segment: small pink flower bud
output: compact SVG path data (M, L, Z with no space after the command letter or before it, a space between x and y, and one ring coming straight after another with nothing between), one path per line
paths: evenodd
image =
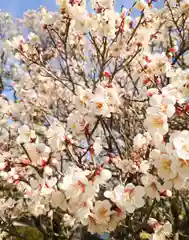
M165 190L161 192L161 196L166 197L172 197L172 191L168 190Z

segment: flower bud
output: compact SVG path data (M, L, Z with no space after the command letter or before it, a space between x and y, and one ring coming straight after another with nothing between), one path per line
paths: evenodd
M163 190L160 194L161 196L166 197L172 197L172 191L168 190Z

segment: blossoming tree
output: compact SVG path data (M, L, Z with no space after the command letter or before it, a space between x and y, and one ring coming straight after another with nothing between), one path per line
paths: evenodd
M13 55L12 51L8 50L7 52L5 48L4 49L4 44L7 39L10 38L11 38L19 34L19 26L16 21L14 21L11 17L9 13L3 12L0 9L0 74L1 72L0 81L0 92L2 92L6 87L7 83L6 79L8 78L12 78L14 73L14 69L16 66L16 64L11 61Z
M113 2L109 0L92 0L92 13L88 13L83 0L56 0L61 11L54 13L42 7L37 11L27 11L19 24L24 33L10 36L3 46L5 51L13 53L17 67L14 71L12 85L15 97L14 101L2 94L0 100L1 112L0 164L1 190L0 225L3 238L14 236L25 239L17 232L17 223L33 224L43 235L45 239L73 239L77 229L101 236L107 232L110 239L165 239L169 237L175 239L179 236L189 238L189 233L185 227L188 223L189 199L188 183L189 179L189 141L188 118L189 73L188 69L189 49L189 0L166 0L162 9L153 8L154 1L136 0L130 9L121 8L119 13L115 12ZM135 19L131 16L135 8L141 13Z

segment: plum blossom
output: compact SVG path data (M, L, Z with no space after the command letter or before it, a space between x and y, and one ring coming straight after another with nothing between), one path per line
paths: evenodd
M173 146L175 150L178 157L184 160L188 160L189 158L189 147L188 149L189 144L189 140L188 135L189 137L189 131L186 130L181 132L179 131L174 132L171 136L171 140L173 144Z
M114 112L118 111L119 108L121 104L119 93L119 88L115 86L112 84L108 85L103 86L105 87L106 95L107 103L109 107L109 111L114 113Z
M87 226L89 224L89 220L91 212L92 207L93 209L92 202L88 201L85 201L81 203L78 205L74 205L76 204L70 206L70 211L75 213L74 214L75 218L79 220L84 226Z
M86 176L85 172L79 171L75 171L71 173L70 174L65 176L62 183L61 181L58 186L62 190L64 190L66 198L69 199L69 198L76 199L81 196L81 194L85 192L85 188L88 183L88 180Z
M105 197L109 198L121 209L128 212L129 213L133 213L137 207L138 209L144 205L144 201L143 197L145 194L145 192L144 187L140 186L135 186L131 183L128 183L125 187L122 185L120 185L116 186L112 192L111 191L107 191L104 193Z
M95 219L98 224L106 224L110 221L111 209L111 203L107 200L103 200L105 201L96 201L95 204L94 208L92 209L93 215Z
M43 143L26 143L25 146L24 146L27 151L29 158L29 159L33 165L42 165L44 161L45 162L46 162L51 151L51 150L48 146Z
M17 141L20 145L20 143L24 143L35 142L37 139L37 137L34 130L30 130L30 128L28 126L24 125L18 129L19 135L17 138Z
M148 222L148 223L153 229L155 233L152 236L152 240L163 240L170 236L172 232L172 227L171 223L167 221L164 225L161 225L156 219L150 218Z
M156 95L154 94L150 99L150 103L151 107L148 108L147 111L149 113L153 112L154 113L162 112L166 114L168 116L166 117L171 117L175 112L175 108L174 106L176 102L176 98L173 96L168 96Z
M105 224L98 224L95 219L94 216L89 215L88 231L92 234L96 234L97 233L101 235L105 233L103 232L106 232L108 226Z
M150 198L154 199L155 198L158 202L160 199L160 195L161 185L158 181L158 179L154 176L150 174L146 175L144 175L141 179L142 182L145 188L146 195Z
M102 142L101 138L97 137L95 140L94 145L93 143L93 147L95 154L95 155L99 155L102 150Z
M84 134L86 129L87 131L89 127L90 130L90 124L92 125L95 120L93 119L91 119L91 117L87 115L82 115L79 111L75 111L70 114L67 121L67 128L71 130L72 132L72 134Z
M118 209L120 208L116 209L113 211L112 212L110 218L110 220L108 224L108 230L110 231L114 231L120 222L120 221L124 220L126 216L124 212L120 209Z
M112 174L109 170L105 169L100 169L96 171L93 181L94 184L104 184L109 180L111 179Z
M189 4L188 0L184 0L184 2L183 0L180 6L180 10L182 14L183 12L188 18L189 14Z
M158 90L157 88L149 88L148 90L147 88L147 93L146 93L148 97L152 97L153 95L157 95L159 91Z
M182 189L184 187L185 181L186 178L181 175L178 172L177 175L175 177L171 178L168 180L166 180L162 186L162 189L172 190L172 188L176 188L174 189L178 190Z
M147 3L143 0L136 0L135 3L135 8L136 8L141 11L145 9L147 7Z
M146 132L146 133L142 135L143 134L138 133L135 137L133 141L134 147L136 149L141 148L145 146L145 147L150 143L151 139L151 137L150 137L148 132Z
M169 207L168 201L177 197L175 193L181 189L183 196L187 191L189 172L189 131L180 129L188 129L187 118L189 114L189 71L187 67L189 56L187 49L188 15L188 1L165 1L165 6L159 10L153 7L155 1L136 0L130 9L121 8L119 13L114 11L114 0L92 0L93 11L88 12L86 1L76 0L57 0L58 12L50 12L43 6L37 11L29 10L19 22L20 30L15 32L11 29L2 33L0 53L0 70L1 74L0 85L0 173L2 188L0 202L2 206L0 210L3 221L12 224L12 220L27 215L42 219L40 215L45 215L53 225L59 214L61 221L56 223L69 239L69 234L79 224L93 234L103 235L112 231L117 235L117 225L128 229L122 232L124 238L139 238L142 229L138 229L138 225L148 218L148 206L152 217L159 211L158 220L163 222L168 213L162 215ZM150 219L149 224L154 231L150 238L164 240L171 232L171 223L162 224L154 219ZM160 197L167 208L165 209L157 203L155 210L150 204L152 199L161 204ZM54 236L54 231L42 221L50 236ZM134 8L140 11L140 15L135 18L132 12ZM5 96L9 89L13 93L12 100ZM28 31L27 37L20 35ZM141 215L137 210L143 207ZM181 195L177 200L181 204ZM2 19L0 28L5 23Z
M76 107L79 111L84 113L88 111L90 106L90 102L92 97L92 93L91 93L90 89L84 89L80 87L78 87L77 90L77 95L74 100L76 105Z
M68 207L67 202L64 195L61 191L53 191L51 195L51 198L50 199L52 207L56 208L58 207L63 210L66 210Z
M14 39L10 42L11 41L7 42L14 48L19 48L19 46L23 44L25 41L24 37L21 35L19 35L12 38Z
M28 36L29 41L34 44L39 43L40 43L40 41L39 36L32 32L30 32Z
M148 129L149 133L152 135L154 135L156 132L162 135L166 134L168 132L168 128L167 117L164 113L150 112L149 111L147 117L144 122L144 123Z
M108 116L110 115L109 108L107 103L105 97L104 97L100 95L96 95L93 99L92 97L91 103L92 101L91 106L92 112L99 116L101 115Z
M46 133L46 135L48 139L48 141L53 150L58 149L63 149L65 145L64 142L65 144L65 129L61 126L56 125L56 123L55 123L51 125Z
M173 178L177 175L177 171L175 167L175 166L177 159L173 158L175 157L165 153L163 154L161 154L155 161L154 165L156 166L158 173L159 177L160 177L165 180L168 180Z
M188 167L189 163L188 160L186 160L179 158L177 162L175 167L176 167L179 174L184 178L184 177L188 177L188 175L189 165Z

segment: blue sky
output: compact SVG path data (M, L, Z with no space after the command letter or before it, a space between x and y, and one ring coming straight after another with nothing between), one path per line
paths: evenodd
M14 15L16 17L22 17L24 12L30 9L38 9L41 5L45 6L51 11L56 11L57 7L56 4L56 0L0 0L0 9L3 11L7 11ZM123 5L126 7L126 8L131 6L134 0L117 0L116 3L116 7L118 11L120 10L120 6ZM88 4L90 0L87 0ZM159 1L164 1L162 0L161 0Z
M22 17L24 12L30 9L38 9L41 5L46 6L49 10L54 11L57 9L56 2L56 0L0 0L0 9L3 11L7 11L14 15L16 17Z

